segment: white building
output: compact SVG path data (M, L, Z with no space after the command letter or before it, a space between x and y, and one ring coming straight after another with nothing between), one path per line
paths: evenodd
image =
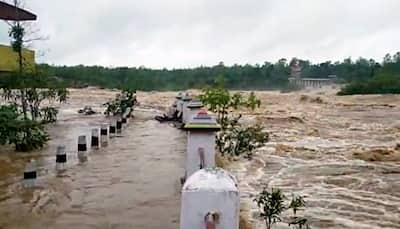
M182 192L180 224L180 229L203 229L207 228L230 229L239 229L239 223L240 197L236 179L231 174L220 168L210 168L200 170L193 174L186 182L183 187Z

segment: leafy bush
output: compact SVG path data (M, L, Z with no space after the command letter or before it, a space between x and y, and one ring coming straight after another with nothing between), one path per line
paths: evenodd
M49 140L49 136L47 134L44 130L44 126L40 123L35 121L23 119L18 111L17 106L13 105L7 105L5 106L0 106L0 144L4 145L7 144L13 144L16 150L24 152L43 147L45 143Z
M223 78L220 77L216 88L205 88L200 96L201 101L206 105L208 109L217 114L217 122L221 125L222 129L217 135L216 141L219 152L224 156L239 156L243 155L247 158L251 158L253 150L262 146L268 141L269 137L268 133L263 132L263 127L260 125L248 126L244 126L239 123L241 117L240 113L236 118L232 113L234 111L242 107L243 107L253 110L261 106L261 102L252 91L247 98L240 93L231 94L228 90L223 87Z
M105 115L110 116L122 115L126 112L128 108L133 108L133 106L137 103L136 98L136 94L135 96L136 91L127 89L125 89L119 94L117 94L115 99L111 101L104 104L103 105L107 107L104 113Z
M242 107L244 107L253 110L261 106L261 102L255 95L253 91L247 98L238 92L231 94L229 90L225 89L223 84L224 80L222 77L219 77L217 83L217 87L208 87L203 89L200 98L204 105L211 111L217 114L217 121L221 126L223 130L228 126L230 121L228 116L231 111L237 110Z
M252 126L234 125L217 135L217 145L222 155L237 156L244 155L245 158L251 159L253 151L258 148L263 146L269 139L269 134L263 131L263 127L258 124Z
M297 229L308 229L309 227L307 218L297 216L297 212L304 209L306 205L304 198L301 196L296 196L292 194L292 198L289 204L285 204L286 197L280 189L273 188L269 191L266 186L253 201L257 203L257 205L261 209L260 215L265 221L267 229L271 229L273 225L277 223L282 221L281 214L287 210L292 209L294 215L288 218L288 226Z
M341 91L337 93L340 95L367 94L396 94L400 93L400 59L395 62L387 62L375 73L377 74L367 80L355 80L350 83L341 89ZM400 52L399 55L400 58Z

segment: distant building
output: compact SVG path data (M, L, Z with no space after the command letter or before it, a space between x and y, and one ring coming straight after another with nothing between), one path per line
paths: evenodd
M301 78L302 68L300 64L299 60L296 59L291 65L290 68L291 66L291 77L294 78Z

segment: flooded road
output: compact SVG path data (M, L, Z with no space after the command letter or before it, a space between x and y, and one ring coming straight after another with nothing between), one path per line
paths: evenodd
M88 163L83 164L79 163L76 155L78 135L86 134L88 139L91 128L100 126L105 120L103 115L85 116L77 114L77 110L86 105L92 106L97 111L102 111L101 104L114 96L115 92L100 90L72 90L69 102L61 106L61 112L58 123L48 127L52 139L46 147L40 151L27 154L14 153L11 149L2 148L0 155L0 228L137 228L157 228L174 229L179 227L180 197L179 191L180 187L179 178L183 173L183 163L186 135L182 132L170 126L153 121L154 111L147 109L139 109L134 112L135 117L122 132L122 136L110 139L108 146L97 150L90 150ZM21 183L24 166L30 158L36 158L40 167L36 190L24 190ZM55 157L56 147L61 144L66 145L68 153L68 169L62 173L55 173Z

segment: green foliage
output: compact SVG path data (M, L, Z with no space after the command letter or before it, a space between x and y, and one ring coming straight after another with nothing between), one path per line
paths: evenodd
M14 144L16 150L24 152L43 147L44 143L50 139L45 131L42 124L34 121L22 119L17 107L18 106L12 105L5 105L0 107L0 145L10 144Z
M263 131L263 127L259 125L249 126L242 126L239 122L241 115L235 117L232 112L241 108L245 108L253 110L261 106L261 101L256 97L254 92L251 92L247 98L240 93L231 94L228 90L223 87L224 78L219 76L215 87L209 87L205 88L200 96L200 98L205 106L211 111L217 115L217 121L221 126L221 130L217 135L216 141L219 152L224 156L228 156L230 157L243 155L245 157L250 159L254 150L264 145L269 139L269 134Z
M238 92L232 94L223 86L224 78L220 76L217 81L217 87L207 87L203 89L200 98L204 105L211 111L217 114L217 121L221 126L224 131L230 123L229 117L229 113L242 107L245 107L249 109L253 110L261 106L261 102L255 95L252 91L247 98Z
M65 102L68 98L68 93L67 89L53 78L47 76L43 73L17 74L13 73L14 74L8 74L0 77L0 87L2 90L0 94L2 98L17 105L21 108L26 119L30 118L33 120L37 120L47 122L52 122L56 121L58 111L53 107L49 107L41 108L42 103L45 102L51 104L55 101L60 103Z
M237 156L244 155L245 158L251 159L253 151L258 148L264 146L269 139L269 134L263 131L263 127L258 124L251 126L246 126L235 124L228 127L225 131L218 134L217 139L217 145L222 155Z
M23 38L25 34L25 30L21 25L20 23L17 23L11 27L9 33L10 38L11 36L11 45L12 47L15 52L20 52L22 51L23 43Z
M363 80L354 80L341 89L338 95L368 94L377 94L400 93L400 53L396 53L393 58L388 54L385 56L384 61L382 66L377 65L372 69L370 78Z
M298 211L303 210L306 206L306 204L304 198L301 196L296 196L292 194L292 199L288 207L288 209L292 209L293 211L293 216L291 217L289 222L288 225L293 227L295 229L308 229L309 227L308 223L308 219L303 217L299 217L296 215Z
M151 69L143 67L133 68L122 67L110 68L99 66L85 66L81 65L75 66L52 66L43 64L38 67L47 70L53 74L58 76L71 87L80 87L89 85L107 88L121 88L121 86L145 91L158 90L156 91L179 90L184 90L190 88L194 88L201 89L208 86L216 86L216 76L223 75L225 78L224 87L231 89L275 89L283 87L287 85L290 70L288 65L274 64L267 63L264 65L234 65L230 67L222 65L217 65L210 67L200 67L189 69Z
M256 199L253 200L257 203L257 205L261 210L260 216L264 219L266 223L267 229L271 229L272 225L278 222L281 222L282 220L280 215L286 210L286 208L284 204L285 196L280 189L276 189L272 188L270 192L267 188L264 188Z
M57 121L57 118L58 110L53 107L43 107L45 108L41 108L41 112L39 113L44 117L42 118L43 122L48 123L53 123Z
M306 203L302 196L296 196L292 194L292 199L288 205L285 203L286 197L280 189L273 188L270 190L265 186L259 194L254 200L257 204L261 211L260 215L265 221L267 229L271 229L274 224L282 221L281 214L287 210L293 209L293 216L289 218L288 225L295 229L306 229L310 228L308 224L308 220L304 217L299 217L295 214L300 210L304 210Z
M105 115L110 116L122 115L126 112L128 108L133 108L137 101L136 100L135 90L123 89L123 91L119 94L117 94L116 98L113 100L104 104L107 107L104 113Z
M56 121L58 111L51 105L54 100L61 102L66 102L68 95L68 91L54 78L49 77L42 71L38 71L31 73L24 72L24 59L22 55L22 50L24 47L25 28L18 22L14 22L11 26L9 33L13 50L18 53L18 64L19 68L17 73L3 74L0 78L0 94L5 101L12 105L4 105L0 107L0 144L14 144L17 151L28 151L42 147L50 139L44 128L44 123L52 122ZM47 107L41 107L41 103L45 101L49 104ZM14 2L17 5L19 1Z

